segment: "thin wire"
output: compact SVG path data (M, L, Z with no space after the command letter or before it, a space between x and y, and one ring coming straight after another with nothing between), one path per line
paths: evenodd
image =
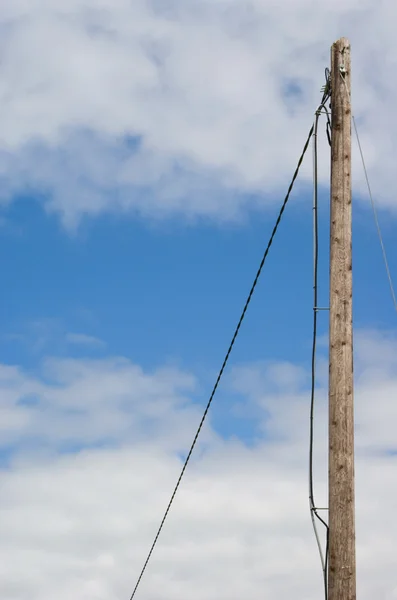
M217 378L193 441L179 477L151 547L130 598L133 599L139 586L159 537L177 492L186 469L210 407L219 384L228 361L249 305L256 287L271 246L290 196L292 190L311 139L314 126L312 125L286 195L280 210L275 224L255 277L239 320Z
M316 356L317 334L317 309L318 287L317 283L318 277L318 229L317 196L317 141L318 115L316 114L313 138L313 169L314 173L313 200L313 230L314 252L313 296L313 333L312 356L311 364L312 370L311 402L310 411L310 430L309 453L309 491L310 511L315 535L320 555L323 572L325 568L325 563L315 520L316 515L321 520L322 520L317 513L314 500L313 467L314 426L314 411L315 389Z
M322 100L320 106L316 112L313 130L313 247L313 324L312 348L311 369L311 387L310 420L309 461L309 495L310 513L315 536L320 556L323 575L325 600L328 598L328 578L327 574L328 558L328 543L326 544L325 559L323 552L317 527L316 519L322 523L326 528L328 541L328 525L320 516L314 500L313 463L314 437L314 414L316 379L317 328L318 306L318 264L319 246L318 223L318 159L317 136L319 117L325 107L327 118L327 126L326 130L329 143L330 143L330 132L331 126L329 114L325 105L330 96L330 74L328 69L325 70L326 83Z
M389 266L386 251L380 226L375 202L372 193L365 161L361 145L356 121L352 112L352 120L357 141L361 158L369 195L373 211L375 223L380 243L387 276L391 293L392 299L396 313L397 311L397 299ZM345 90L348 96L351 105L351 98L342 71L340 75L344 84Z
M360 154L365 176L369 195L373 211L376 226L384 261L385 266L390 289L393 303L397 313L397 300L392 278L387 257L386 251L380 226L375 202L373 197L363 153L361 145L357 127L355 118L356 117L352 116L353 123Z

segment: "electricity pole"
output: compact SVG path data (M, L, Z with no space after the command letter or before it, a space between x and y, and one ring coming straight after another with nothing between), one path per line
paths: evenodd
M352 245L351 166L351 105L350 96L351 82L350 59L350 44L346 38L341 38L331 47L331 107L332 125L331 148L331 220L330 243L330 331L329 350L330 354L329 377L329 551L328 574L328 600L356 600L356 592L354 458L353 366L352 301Z

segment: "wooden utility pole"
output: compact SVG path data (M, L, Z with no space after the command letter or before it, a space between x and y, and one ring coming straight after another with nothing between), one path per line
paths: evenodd
M331 219L330 262L330 324L329 407L329 551L328 574L328 600L356 600L356 595L354 459L353 364L352 303L352 232L351 179L351 104L350 97L351 83L350 44L346 38L341 38L331 47L331 107L332 125L331 148Z

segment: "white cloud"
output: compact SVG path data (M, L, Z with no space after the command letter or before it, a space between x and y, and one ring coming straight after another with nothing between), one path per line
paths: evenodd
M300 0L279 3L263 0L170 1L165 3L154 0L75 0L66 4L57 0L15 0L0 7L1 48L0 83L0 175L4 202L23 189L40 191L49 209L60 213L65 223L72 227L84 213L94 215L104 211L134 211L153 218L176 213L192 218L202 216L218 219L233 219L247 206L258 207L274 200L286 187L319 99L324 67L329 63L329 45L341 35L348 35L352 41L354 76L353 99L374 191L384 207L397 207L392 184L397 126L394 104L397 88L393 75L397 49L394 27L396 9L394 3L357 0L346 2ZM364 180L356 151L354 169L358 191L364 191ZM322 181L327 182L328 149L322 156ZM311 166L309 159L302 173L309 179ZM299 93L286 98L286 89L300 89Z
M60 450L69 445L111 445L132 439L143 444L148 443L153 435L171 445L172 449L183 449L190 437L182 428L186 420L197 418L197 411L185 397L184 392L192 392L194 381L191 376L169 369L160 370L151 376L122 358L97 360L49 359L44 362L41 378L27 377L16 367L5 367L0 374L0 384L4 391L2 408L5 412L0 427L7 435L7 443L31 447L47 447ZM12 427L13 422L20 425Z
M4 366L0 369L2 444L15 447L11 465L0 470L0 528L0 565L1 595L5 600L36 599L82 600L128 598L181 466L179 453L187 448L201 413L188 397L198 392L193 376L170 368L147 373L123 358L100 360L52 360L43 365L41 376L33 377L17 367ZM137 598L224 599L256 598L260 592L284 600L294 594L311 600L322 596L320 568L308 512L307 472L308 397L306 372L292 364L236 365L229 377L229 386L257 410L255 418L274 438L263 437L250 449L238 440L223 440L208 423L173 508ZM397 585L394 555L397 527L391 513L396 492L395 473L397 457L385 451L392 449L397 385L395 366L396 342L381 335L365 334L357 337L356 417L357 421L357 528L359 598L396 599ZM316 485L318 502L325 502L326 461L325 390L319 390L316 450ZM64 442L73 440L86 448L74 453L57 453ZM383 365L375 378L370 375L376 365ZM107 440L106 447L89 447Z
M66 341L70 344L84 346L102 348L105 346L104 342L96 337L85 334L79 333L67 333L66 336Z
M31 351L37 354L48 354L53 352L69 350L71 345L85 350L104 349L106 345L104 341L94 336L83 333L72 332L68 332L60 318L41 318L26 322L23 326L22 332L7 334L4 338L10 341L23 343ZM87 320L86 314L82 316Z

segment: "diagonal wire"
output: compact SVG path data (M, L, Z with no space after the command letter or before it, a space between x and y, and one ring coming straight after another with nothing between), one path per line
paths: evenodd
M375 202L373 197L363 153L361 145L357 127L354 115L352 118L356 137L363 167L368 190L369 195L373 211L376 226L384 261L385 266L390 289L393 303L397 313L397 300L392 278L387 257L386 251L380 226Z
M363 152L361 145L356 122L354 115L352 115L352 120L357 141L361 158L369 195L373 211L375 222L380 243L388 280L394 307L397 313L397 299L389 266L386 251L380 226L375 202L373 197ZM341 78L344 83L346 91L350 99L350 95L344 78L341 72Z
M256 287L279 225L301 166L312 136L314 125L312 125L308 135L302 152L275 224L255 277L239 320L220 370L203 415L177 482L153 542L129 600L133 599L140 584L160 535L185 472L210 407L228 361Z

